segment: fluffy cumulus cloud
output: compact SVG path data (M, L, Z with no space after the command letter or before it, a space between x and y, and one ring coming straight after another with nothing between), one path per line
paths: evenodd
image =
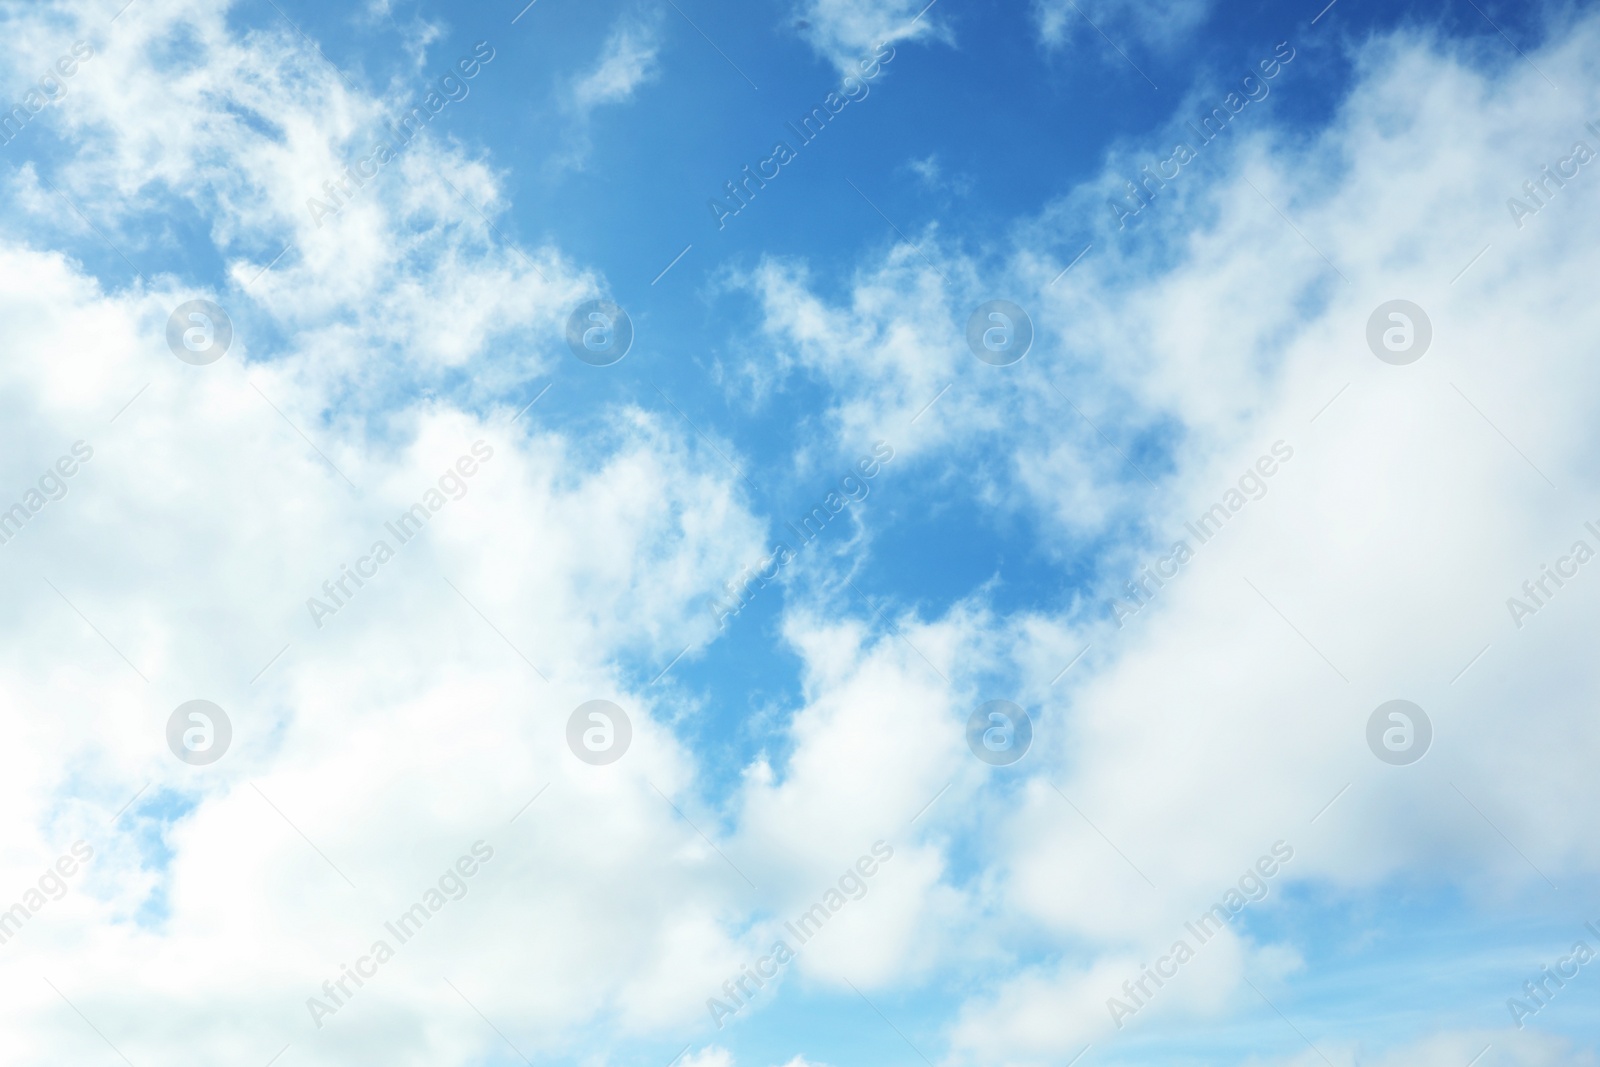
M1267 113L1119 210L1105 202L1171 145L1120 146L1098 175L1016 226L999 268L932 224L859 262L841 291L797 257L760 259L734 282L758 310L775 382L819 389L823 424L841 450L878 436L896 442L895 476L959 486L1048 545L1088 545L1089 575L1068 600L1005 611L980 587L936 611L911 599L862 611L840 580L797 581L768 637L798 664L797 695L726 789L690 738L701 700L657 675L685 647L720 640L703 597L771 541L737 474L680 419L614 399L587 434L550 427L526 404L552 369L567 308L606 289L605 275L557 247L521 248L496 227L509 194L492 161L427 128L428 98L364 91L289 28L245 31L214 5L150 2L105 23L90 6L6 11L15 63L90 40L94 50L47 116L66 153L8 178L17 209L0 238L0 508L19 505L0 551L0 714L10 739L1 758L0 906L21 905L0 954L10 1061L196 1061L425 1064L626 1057L630 1042L665 1041L692 1067L733 1067L732 1033L784 996L946 997L927 1033L945 1063L1046 1064L1257 1011L1302 981L1323 947L1280 921L1313 897L1366 908L1385 886L1455 887L1475 910L1594 876L1597 856L1581 818L1596 806L1592 574L1524 592L1594 521L1594 183L1587 168L1541 197L1523 190L1600 122L1600 16L1571 16L1524 63L1402 31L1357 46L1353 85L1315 136L1289 138ZM1594 1062L1556 1036L1403 1018L1377 1039L1329 1013L1303 1048L1252 1062L1466 1064L1486 1043L1520 1066ZM841 62L875 41L935 33L919 5L816 3L802 12L817 48ZM966 751L966 717L999 687L1035 711L1035 748L1017 768L989 768ZM1037 330L1032 352L1006 368L975 361L965 339L971 309L1000 293L1026 306ZM1366 750L1368 714L1394 696L1429 710L1435 746L1420 764L1388 767ZM165 338L171 309L198 296L228 307L235 335L225 359L202 367L174 359ZM649 75L652 37L625 23L574 93L591 106L628 97ZM171 709L200 697L228 710L231 757L208 768L176 762L165 741ZM633 731L626 760L592 767L567 750L568 714L595 697L625 708ZM1425 308L1433 339L1418 363L1381 363L1368 346L1368 318L1394 298ZM157 218L198 218L224 284L199 292L166 259ZM431 90L442 112L493 90L496 57L444 54ZM110 283L63 245L129 261ZM833 1058L786 1046L787 1067Z
M495 341L556 333L557 314L597 283L553 252L510 249L484 221L500 195L494 173L425 132L401 146L383 124L394 104L358 92L288 30L237 35L215 9L148 4L118 20L115 36L64 21L44 29L13 11L21 39L98 40L52 119L78 150L54 178L22 171L15 181L94 208L99 236L134 263L156 255L147 220L183 202L207 217L231 286L198 294L153 268L111 288L46 244L60 209L17 219L3 246L7 504L18 502L3 549L10 616L0 699L9 728L28 739L6 757L5 901L66 881L71 892L6 927L7 1027L18 1062L104 1054L95 1031L136 1062L181 1046L206 1059L267 1058L289 1043L303 1062L344 1062L355 1053L409 1062L466 1061L500 1040L476 1012L506 1021L529 1053L559 1051L600 1016L642 1032L699 1013L735 950L722 924L732 887L721 862L672 807L692 808L694 761L664 725L681 712L623 664L663 664L711 623L697 600L723 578L724 560L753 555L761 532L726 472L660 416L619 403L600 432L575 440L518 415L551 354L547 342L508 359ZM567 711L601 694L631 709L633 752L625 778L573 761L564 742ZM170 708L202 696L228 711L235 757L210 774L172 761L163 738ZM197 295L228 306L235 335L224 360L200 367L173 359L166 338L170 310ZM394 152L380 179L343 180L338 212L314 221L305 204L386 136ZM388 928L421 901L428 928L403 941ZM428 397L458 367L475 376L452 400ZM199 41L185 70L161 70L174 49ZM518 946L541 944L535 966Z
M1142 163L1175 157L1168 140L1114 152L1105 172L1019 228L1004 271L986 276L934 227L863 265L843 301L814 290L802 264L767 261L745 281L792 373L835 386L831 420L844 441L869 428L901 426L947 382L955 385L918 423L909 461L947 478L1000 477L997 502L1068 538L1139 528L1101 552L1098 582L1061 617L1011 622L1026 645L1012 650L1057 726L1042 737L1058 790L1042 779L1016 797L1007 832L989 841L989 874L1006 907L1029 917L1028 941L1050 929L1059 954L970 999L950 1034L957 1053L976 1062L1052 1062L1131 1027L1249 1007L1245 980L1295 972L1295 946L1226 933L1201 948L1187 928L1278 840L1293 849L1257 909L1272 914L1290 885L1357 893L1394 878L1466 882L1483 898L1593 874L1597 857L1581 822L1553 817L1532 783L1592 806L1595 683L1581 635L1593 622L1592 598L1546 586L1537 617L1508 611L1507 598L1581 538L1593 493L1590 343L1596 315L1579 282L1598 266L1582 217L1595 203L1576 141L1594 147L1596 19L1562 25L1540 51L1488 59L1417 33L1396 33L1355 49L1356 84L1317 137L1289 137L1269 118L1237 123L1232 145L1190 147L1222 158L1125 196ZM961 338L969 310L993 293L1024 294L1039 335L1025 362L1003 370L974 363ZM1434 713L1436 753L1403 776L1373 760L1363 740L1367 716L1382 701L1403 695ZM1403 368L1376 360L1366 338L1373 310L1397 297L1423 306L1434 331L1427 359ZM1171 991L1123 987L1181 938L1198 951ZM1565 183L1546 182L1538 209L1522 184L1565 159ZM1152 1009L1116 1021L1108 998ZM1526 1063L1557 1054L1535 1041L1519 1046ZM1063 280L1058 274L1091 239L1094 247ZM1058 684L1051 681L1086 646L1089 654Z
M497 343L531 349L531 332L549 333L557 309L595 281L548 249L525 251L504 244L491 218L503 210L496 176L442 133L447 109L473 107L472 94L497 91L494 45L438 58L425 81L405 80L386 97L357 91L352 80L286 26L240 36L217 5L171 3L131 9L107 29L97 13L30 22L18 44L18 65L82 39L95 54L81 65L49 119L74 146L73 161L52 179L22 174L19 190L40 227L61 218L103 238L133 267L148 267L168 229L143 225L157 211L203 219L236 291L289 337L272 358L297 365L296 378L343 401L387 403ZM482 380L495 390L531 378L538 363L489 367Z

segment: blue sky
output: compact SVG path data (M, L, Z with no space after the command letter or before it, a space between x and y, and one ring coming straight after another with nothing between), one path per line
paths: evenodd
M0 91L26 115L3 152L0 509L21 504L0 554L7 643L0 692L9 732L0 908L21 900L29 923L0 953L19 1062L349 1062L796 1067L865 1064L1585 1064L1599 1053L1590 966L1519 1028L1507 1001L1597 926L1591 578L1581 566L1521 620L1507 606L1594 521L1594 176L1576 146L1600 151L1600 19L1589 4L1297 5L1176 0L633 2L270 4L4 3ZM497 850L465 895L325 1019L319 989L477 839ZM718 1027L723 988L880 840L896 853L781 976ZM1296 857L1129 1022L1112 1010L1123 989L1277 841ZM451 101L337 213L316 219L307 200L466 57L492 52ZM596 298L625 308L635 340L620 362L594 367L567 349L567 316ZM1035 329L1023 360L995 367L967 349L967 317L991 299L1019 304ZM967 717L996 698L1026 710L1035 741L1018 763L992 766L967 749ZM1366 738L1374 708L1402 696L1427 710L1434 739L1418 762L1393 766ZM194 298L223 309L235 340L213 364L174 359L167 320ZM169 751L168 716L196 697L227 710L233 740L215 763ZM596 766L567 741L569 715L600 698L630 717L631 748ZM1397 298L1429 317L1434 340L1414 364L1384 360L1367 332ZM319 617L328 590L419 499L428 525ZM707 205L782 140L796 152L734 217ZM33 909L24 893L75 840L96 849L61 899ZM40 475L79 439L95 448L59 499L33 507ZM1182 141L1195 151L1132 216L1124 188ZM733 615L716 605L782 541L798 551ZM808 543L789 529L850 478L863 489ZM77 40L93 49L36 115L25 99ZM1188 557L1128 616L1129 586L1183 539ZM852 98L808 144L787 127L837 90ZM1228 109L1228 129L1204 145L1185 124ZM1187 525L1222 501L1225 525L1204 540ZM424 496L458 468L460 491L435 509Z

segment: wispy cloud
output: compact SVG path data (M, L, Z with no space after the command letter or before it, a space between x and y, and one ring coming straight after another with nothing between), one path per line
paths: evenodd
M931 38L953 41L953 36L939 17L938 0L802 0L796 10L795 27L812 46L845 74L857 74L856 63L880 44Z
M1148 47L1167 48L1179 42L1207 17L1215 0L1035 0L1035 16L1041 41L1052 48L1075 43L1106 50L1110 61L1122 62L1112 50L1134 40Z
M594 66L576 80L572 87L571 100L577 111L586 116L596 108L628 101L639 87L659 78L660 18L625 17L613 30L607 39Z

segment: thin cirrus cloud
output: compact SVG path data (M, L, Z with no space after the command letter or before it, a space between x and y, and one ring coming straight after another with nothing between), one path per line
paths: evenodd
M1056 48L1079 43L1094 47L1110 39L1102 36L1106 29L1138 40L1148 46L1171 48L1205 20L1215 5L1212 0L1086 0L1036 0L1034 11L1039 38L1047 47Z
M627 101L640 87L659 78L659 20L629 19L616 26L606 40L595 65L576 80L571 91L574 105L580 112L587 113L598 107Z
M799 34L846 76L858 75L857 62L870 55L879 45L931 39L949 42L953 39L951 32L930 10L934 5L923 0L872 0L866 3L852 3L847 0L806 0L795 8L793 25Z

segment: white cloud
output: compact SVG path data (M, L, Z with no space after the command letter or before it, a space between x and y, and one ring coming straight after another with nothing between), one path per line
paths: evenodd
M1356 895L1394 878L1467 883L1473 900L1544 882L1494 827L1558 882L1596 873L1584 827L1536 800L1535 780L1584 807L1600 800L1586 757L1600 741L1589 713L1597 688L1581 635L1596 625L1592 599L1562 591L1533 627L1514 628L1504 599L1579 536L1593 488L1589 341L1600 324L1581 280L1600 267L1576 220L1600 192L1586 171L1519 231L1505 203L1540 166L1568 153L1600 106L1591 89L1561 98L1520 58L1496 65L1403 32L1359 48L1355 88L1320 137L1282 138L1268 115L1244 119L1207 169L1181 172L1125 233L1107 229L1106 188L1170 147L1114 154L1106 173L1018 229L1008 271L989 280L932 226L860 268L843 300L819 297L800 262L765 261L747 280L789 370L829 384L838 444L899 429L949 381L954 387L918 423L904 450L913 477L995 483L991 500L1033 514L1045 539L1107 537L1098 592L1057 617L985 622L978 648L1006 633L1026 673L1016 683L1042 715L1040 764L1094 826L1039 780L1021 795L986 858L986 876L1025 935L983 922L978 939L1016 950L1045 936L1058 958L969 1003L951 1037L971 1061L1027 1063L1071 1057L1109 1021L1105 1004L1136 954L1163 946L1275 839L1297 848L1283 879ZM1280 439L1295 450L1267 485L1124 630L1111 625L1104 603L1175 538ZM974 361L960 339L969 308L995 295L1026 302L1040 335L1025 363L999 373ZM1440 731L1427 760L1400 772L1375 761L1362 740L1367 715L1396 695L1419 701ZM1429 355L1408 369L1381 364L1365 347L1366 320L1376 306L1399 295L1425 306L1436 330ZM1239 940L1235 966L1216 952L1196 965L1221 968L1191 1013L1230 1011L1242 974L1292 970L1297 947ZM1560 28L1530 60L1563 87L1594 86L1600 23L1588 16ZM1164 442L1154 490L1119 456L1141 437ZM1085 644L1095 651L1058 685L1051 680ZM1051 282L1092 236L1096 246L1063 281ZM1107 837L1161 888L1155 893L1105 841ZM1126 546L1117 535L1131 518L1146 532ZM1309 820L1348 783L1349 791L1313 826ZM1487 644L1465 683L1451 683ZM1090 429L1050 383L1094 421Z
M636 691L615 665L624 656L665 664L687 634L710 631L696 598L724 576L723 560L754 553L759 532L726 483L652 416L620 410L614 442L580 448L554 434L508 431L509 406L485 420L443 407L394 412L392 452L342 430L317 430L325 449L363 489L353 494L250 387L284 393L270 367L187 367L142 339L159 337L133 301L100 295L58 259L9 252L6 392L38 414L16 430L4 484L20 490L78 434L95 447L67 494L6 545L6 596L31 626L12 629L1 683L10 728L65 700L72 715L39 722L5 764L12 822L4 885L21 889L77 835L100 853L73 894L6 948L11 1030L27 1030L45 1048L72 1048L78 1021L31 975L41 968L137 1062L176 1042L219 1054L292 1039L310 1062L335 1062L350 1042L392 1050L393 1057L464 1059L481 1041L471 1011L425 1037L390 1022L439 1012L444 974L493 1018L547 1021L517 1038L547 1049L597 1010L641 1031L695 1016L733 949L718 924L730 890L722 863L654 791L677 797L694 777L693 762L663 725L677 714L671 701ZM318 1032L304 1003L477 838L496 849L463 902L454 905ZM203 773L178 766L158 743L167 712L199 695L225 706L236 730L229 758ZM566 713L597 694L623 703L634 719L634 750L618 768L583 768L564 751ZM198 807L162 830L174 858L160 871L106 821L147 782L145 797L188 796ZM385 527L480 438L495 451L413 542L400 546ZM305 600L380 537L398 550L334 617L314 626ZM171 915L158 926L130 923L159 887ZM111 344L86 348L62 336L90 322ZM144 380L152 383L113 425L105 422ZM535 965L502 945L540 944ZM507 820L544 785L550 788L514 825ZM258 684L251 679L285 643L290 647Z
M1164 48L1172 46L1194 31L1210 12L1212 0L1036 0L1034 11L1041 40L1049 47L1059 47L1072 43L1091 49L1103 48L1102 31L1116 39L1135 39L1147 45ZM1108 62L1120 63L1124 60L1113 53L1106 57Z
M931 188L938 185L942 175L942 171L935 153L923 158L911 160L907 165L924 183Z
M103 1054L99 1040L38 976L42 972L131 1059L158 1060L179 1045L205 1059L269 1057L288 1040L302 1063L346 1062L354 1049L398 1063L465 1062L499 1041L442 977L532 1051L564 1050L596 1019L645 1035L697 1017L737 948L723 926L733 892L723 863L656 792L687 808L696 766L666 725L684 711L664 690L641 691L624 661L662 665L712 626L699 598L726 577L725 560L756 555L762 533L718 458L713 470L673 423L620 404L602 436L576 440L510 419L553 354L548 340L505 358L492 340L557 332L560 314L598 282L551 251L508 249L475 212L501 210L497 176L432 138L421 138L319 229L303 202L357 153L389 106L354 92L287 34L232 35L218 10L140 4L81 75L56 122L79 151L61 181L135 261L160 234L150 223L174 197L201 206L230 270L235 342L222 362L192 368L165 351L166 315L193 292L162 275L110 290L32 240L52 233L43 210L0 244L6 345L4 494L21 493L79 437L95 449L63 496L2 547L10 615L0 686L7 731L28 745L7 749L3 893L21 893L78 836L97 854L70 892L7 944L0 970L13 1058L34 1062ZM317 1029L305 1006L479 838L495 851L468 889ZM629 709L635 746L624 765L590 769L566 754L563 727L572 706L601 694ZM205 771L177 765L160 741L171 708L199 695L223 705L235 727L228 758ZM401 546L385 528L480 439L494 452L416 538ZM306 601L381 538L397 550L319 629ZM455 366L473 369L482 413L415 388ZM171 76L157 62L176 39L198 39L190 68Z
M734 1059L731 1053L725 1048L715 1045L711 1045L687 1053L681 1062L688 1067L733 1067Z
M1326 1042L1289 1057L1253 1057L1248 1063L1254 1067L1310 1067L1314 1064L1325 1064L1324 1056L1338 1067L1353 1067L1358 1064L1372 1064L1376 1067L1442 1067L1469 1062L1487 1049L1513 1067L1591 1067L1596 1061L1591 1051L1574 1047L1570 1040L1554 1035L1530 1031L1521 1032L1500 1029L1440 1032L1374 1056L1355 1041L1331 1045Z
M661 16L658 12L649 16L622 16L613 27L593 67L575 79L566 90L565 104L568 120L564 146L554 157L555 167L582 168L592 147L591 123L596 109L628 102L641 87L660 80L659 64Z
M927 11L932 5L923 0L801 0L796 9L798 20L796 24L804 38L845 76L860 76L859 62L871 59L876 49L904 41L935 39L951 42L954 35L939 21L937 11Z
M972 180L964 173L947 173L936 152L923 158L913 158L905 164L906 169L913 173L925 188L933 192L947 191L963 196L971 192Z
M1036 308L1037 350L1010 372L976 364L961 342L966 315L996 285L930 227L917 237L945 276L902 247L861 265L848 301L818 297L802 263L767 261L747 278L787 365L835 391L830 423L841 446L882 435L900 452L885 478L979 467L996 503L1061 539L1109 537L1134 522L1161 546L1281 437L1296 457L1124 631L1089 607L1000 618L978 593L937 617L894 608L882 633L827 600L797 594L783 628L804 669L784 756L755 760L726 810L700 811L698 761L670 726L692 708L622 664L663 663L711 624L697 598L766 545L731 476L666 419L618 405L598 442L506 422L551 355L530 341L601 280L551 248L519 254L481 225L503 197L493 169L426 139L335 220L316 228L303 202L383 113L284 33L237 38L209 6L138 5L54 119L81 149L64 178L136 258L169 198L203 207L236 289L237 349L208 369L179 364L162 349L165 315L189 290L163 275L111 290L46 244L42 209L0 243L1 493L19 494L75 439L96 449L70 486L0 550L4 834L0 900L14 899L79 835L98 851L82 879L3 948L0 977L13 1059L42 1064L106 1053L42 973L136 1063L186 1055L248 1063L293 1041L298 1064L467 1062L498 1046L479 1010L532 1055L577 1055L590 1029L631 1036L694 1032L710 996L790 908L809 906L880 837L896 854L802 954L797 978L828 988L906 986L953 964L1010 976L964 1003L949 1035L959 1061L1058 1062L1103 1028L1104 999L1279 837L1297 850L1262 909L1282 908L1292 882L1353 894L1395 876L1460 880L1476 896L1537 878L1451 790L1459 785L1543 871L1592 873L1588 828L1545 803L1593 810L1593 603L1580 580L1519 632L1502 599L1577 532L1591 488L1595 252L1577 221L1597 196L1589 173L1517 231L1503 199L1580 134L1583 110L1554 102L1522 67L1485 74L1422 38L1379 40L1357 54L1362 79L1326 134L1304 145L1244 136L1215 179L1187 173L1127 237L1103 243L1057 286L1067 217L1082 203L1104 218L1099 185L1020 230L1004 289ZM319 630L303 603L480 438L496 450L468 487ZM479 838L496 850L468 887L318 1031L304 1005ZM1298 947L1231 934L1210 945L1150 1017L1203 1018L1237 1005L1244 973L1293 983ZM1037 750L1006 786L962 751L966 711L1001 683L1039 712ZM1376 764L1360 739L1367 713L1394 694L1436 711L1437 750L1405 771ZM177 765L158 741L171 708L202 694L230 709L236 733L229 759L206 772ZM630 757L608 769L580 765L563 750L566 714L597 694L628 707L636 732ZM1430 309L1436 347L1413 368L1380 365L1363 347L1370 308L1399 293ZM1588 17L1533 57L1563 85L1592 85L1600 23ZM1100 436L1170 433L1170 466L1151 495ZM482 405L414 398L416 385L466 366L482 379ZM1394 1061L1465 1063L1477 1040L1443 1032ZM765 907L658 789L764 885L786 887ZM838 54L882 27L819 4ZM185 32L204 43L193 68L168 76L155 55ZM1528 1065L1561 1062L1562 1045L1529 1035L1512 1044ZM261 396L265 393L360 489L349 487ZM1149 557L1142 543L1107 551L1112 567ZM693 1052L695 1067L730 1067L726 1048ZM1452 678L1486 641L1492 646L1461 689ZM271 132L235 117L272 106ZM527 341L513 359L493 354L505 336ZM1494 250L1456 282L1482 239ZM1328 1042L1352 1062L1358 1034ZM1496 427L1562 489L1552 491Z
M134 5L115 25L115 36L82 65L52 121L77 150L55 182L78 204L87 204L107 238L135 264L149 264L154 246L170 254L161 213L178 205L203 215L237 289L231 300L251 302L291 335L283 356L313 389L333 388L346 405L389 402L495 342L522 355L494 362L481 379L495 393L531 379L548 357L527 342L535 332L548 337L562 310L596 287L595 277L564 262L556 250L511 248L483 221L505 211L495 174L436 133L432 120L407 143L392 128L416 106L428 116L427 93L443 101L438 79L453 72L468 95L443 107L471 108L476 94L504 92L505 58L486 44L473 77L460 80L456 55L437 56L426 84L406 80L387 101L352 91L334 69L287 28L237 38L215 4ZM24 234L47 235L64 208L51 194L39 201L38 215L15 222ZM383 143L392 155L363 186L344 175ZM175 47L190 59L175 71L166 64ZM314 211L312 202L344 205L332 216ZM342 183L345 192L330 194L325 183ZM99 40L98 25L77 32Z
M574 83L572 94L575 105L584 114L599 106L622 102L632 97L639 87L655 80L659 75L659 18L650 21L624 20L615 27L605 43L597 64Z

